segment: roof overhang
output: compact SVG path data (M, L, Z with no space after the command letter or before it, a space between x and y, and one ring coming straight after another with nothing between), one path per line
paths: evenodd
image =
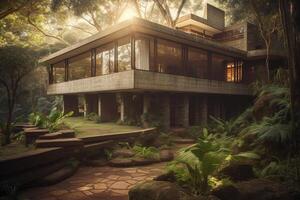
M107 29L70 46L49 55L44 57L39 60L40 63L51 64L56 63L66 58L74 56L105 44L115 40L129 35L135 32L147 34L155 36L159 38L171 40L177 42L195 47L201 48L205 50L211 51L225 55L245 59L247 56L247 52L245 51L209 40L186 33L182 31L178 30L142 19L138 18L135 18L122 22Z

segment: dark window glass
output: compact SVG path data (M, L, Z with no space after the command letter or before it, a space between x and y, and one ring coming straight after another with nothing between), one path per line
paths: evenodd
M225 69L228 62L233 62L233 58L220 55L216 54L212 54L212 65L210 71L211 69L211 77L209 77L213 80L225 81Z
M145 70L149 70L150 68L150 39L145 37L139 36L135 38L135 68L138 69Z
M188 75L197 77L202 78L207 78L207 74L208 58L208 53L205 51L199 49L193 48L189 48L188 51L188 62L187 66L188 70Z
M113 73L114 71L114 56L114 44L112 43L107 45L106 45L97 49L96 58L96 76Z
M123 71L130 70L131 68L131 46L130 39L131 38L127 37L120 40L118 40L118 71Z
M53 65L53 83L57 83L64 82L65 80L65 61L62 61Z
M87 52L79 55L75 57L69 59L69 65L68 69L69 77L68 75L69 80L75 80L90 77L91 75L91 52Z
M157 70L160 72L176 74L183 74L184 70L182 64L182 48L180 44L176 44L176 43L158 39L157 42L157 61L156 59L157 65Z

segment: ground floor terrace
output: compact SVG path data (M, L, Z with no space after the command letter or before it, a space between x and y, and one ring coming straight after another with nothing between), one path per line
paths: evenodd
M105 93L97 93L73 94L63 95L64 105L64 111L66 112L73 111L75 116L88 116L92 113L97 114L102 122L110 122L117 121L129 124L139 124L145 127L149 126L153 122L159 122L165 129L169 129L171 127L185 127L204 124L208 122L211 116L223 119L228 119L243 111L243 110L251 100L249 96L237 95L227 95L187 93L152 92L151 92L109 92Z

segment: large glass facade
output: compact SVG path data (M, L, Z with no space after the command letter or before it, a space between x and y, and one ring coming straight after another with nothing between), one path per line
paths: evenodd
M133 69L181 75L190 76L205 79L233 82L241 82L243 78L243 73L242 62L235 58L208 51L198 48L163 39L156 38L152 36L137 33L133 36L120 38L112 42L96 48L84 53L52 65L52 73L51 82L58 83L67 80L73 80L125 71ZM67 63L66 69L64 64Z
M212 54L212 61L210 75L210 79L215 80L224 81L225 79L225 71L227 63L232 62L234 62L234 59L230 57L225 56L218 54Z
M207 78L208 64L208 53L205 51L200 49L192 48L188 48L188 63L187 61L188 75L190 76L194 76L200 78Z
M110 43L112 44L109 44L97 49L96 52L96 76L102 75L109 74L114 72L115 54L114 47L114 43Z
M157 56L156 60L157 64L157 68L158 72L168 73L175 74L183 74L184 72L182 58L182 47L181 45L174 42L158 39L157 42Z
M68 80L75 80L90 77L91 75L91 52L85 52L87 53L81 54L70 59L69 58L68 69Z
M65 80L65 61L61 61L61 62L55 64L54 63L52 67L53 73L52 71L53 75L53 79L53 83L57 83L64 82Z
M136 69L145 70L150 70L150 38L149 38L141 36L135 38L135 67Z
M118 40L118 72L129 70L131 69L131 46L130 37L127 37L120 40Z

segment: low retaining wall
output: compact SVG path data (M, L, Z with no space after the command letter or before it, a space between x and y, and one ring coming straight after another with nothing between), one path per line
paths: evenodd
M114 133L105 134L94 136L87 136L79 138L82 139L85 144L94 143L100 142L108 140L114 140L114 141L118 140L122 140L134 137L144 137L150 136L154 134L157 134L157 129L155 128L150 128L146 129L128 132Z
M61 168L65 164L66 158L70 157L70 152L66 151L62 148L48 148L46 149L38 149L4 159L0 159L0 187L3 187L11 185L18 186L18 187L47 175Z

